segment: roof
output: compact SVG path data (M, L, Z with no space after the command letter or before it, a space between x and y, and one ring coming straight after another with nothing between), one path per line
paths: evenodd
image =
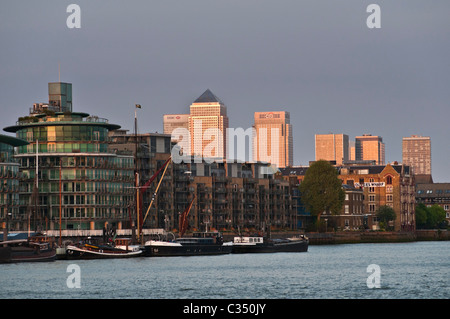
M385 165L373 165L337 166L338 171L341 171L343 169L349 169L351 174L354 172L359 173L363 170L367 170L367 174L379 174L386 168L387 164ZM283 176L295 175L300 176L305 175L307 170L310 167L307 166L303 167L293 167L279 168ZM406 174L409 174L409 166L398 164L390 164L396 172L400 174L402 173L402 165Z
M203 93L203 94L194 101L194 103L207 103L211 102L218 103L222 103L222 101L208 89Z
M279 168L279 170L283 176L287 176L292 175L301 176L306 174L306 170L310 167L288 167L284 168Z
M0 143L2 143L10 145L15 147L19 146L28 145L29 143L28 141L14 137L6 135L0 134Z

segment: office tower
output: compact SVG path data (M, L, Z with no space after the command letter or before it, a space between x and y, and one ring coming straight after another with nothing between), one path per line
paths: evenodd
M190 105L189 126L191 141L191 155L200 156L204 158L213 158L224 159L226 156L226 133L229 123L226 107L223 102L208 89Z
M402 150L403 164L411 166L413 169L413 174L418 175L431 175L431 138L414 135L410 137L404 137L402 143Z
M291 166L293 166L293 145L292 126L290 123L290 112L280 111L276 112L254 112L254 126L256 135L254 136L253 145L254 152L253 157L255 161L268 162L275 165L280 168Z
M178 128L181 128L187 130L185 131L189 131L189 114L166 114L163 118L163 122L164 134L166 134L171 135L174 130ZM178 142L178 138L171 139L173 140L171 141Z
M376 164L380 165L385 163L385 145L382 140L382 137L378 136L373 136L370 134L365 134L362 136L355 136L355 161L375 161L375 165Z
M349 141L349 160L351 161L355 161L356 157L355 152L355 141Z
M315 157L316 161L318 160L335 161L338 166L349 160L349 139L348 135L344 134L315 134Z

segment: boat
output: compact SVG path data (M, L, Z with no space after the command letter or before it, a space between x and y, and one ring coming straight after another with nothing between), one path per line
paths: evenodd
M258 235L256 236L238 236L234 237L233 244L233 253L264 253L287 252L306 252L308 249L309 239L303 235L296 237L280 239L274 239Z
M203 232L195 232L189 237L183 237L177 238L171 241L150 240L145 243L145 256L187 256L210 255L228 254L232 252L233 245L232 242L223 242L223 236L220 232L214 231L210 232L207 231Z
M84 241L77 244L71 245L66 245L66 259L97 259L120 258L126 258L142 256L142 251L138 245L131 245L131 239L127 238L116 238L113 243L99 244L94 243L89 237L88 239Z
M195 232L190 237L183 237L188 227L188 215L194 201L195 194L189 205L181 215L179 223L180 227L179 231L180 237L173 240L150 240L145 242L144 249L146 256L187 256L208 255L229 254L232 250L232 242L224 242L223 235L217 231L211 231Z
M0 263L10 263L33 262L48 262L56 260L56 250L53 238L41 234L37 234L24 239L17 239L0 242L0 253Z

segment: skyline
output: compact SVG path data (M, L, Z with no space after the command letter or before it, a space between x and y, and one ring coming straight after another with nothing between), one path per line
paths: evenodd
M365 22L368 15L365 8L371 3L322 1L320 6L314 2L229 1L225 3L192 0L187 3L133 1L126 4L116 1L75 1L81 7L81 29L69 29L66 25L68 2L44 1L40 3L5 1L0 4L0 38L2 45L0 60L0 77L2 116L0 123L2 129L15 124L18 118L27 114L31 104L48 100L47 83L59 81L58 64L60 64L60 81L73 83L73 110L107 118L110 122L132 131L135 103L143 106L138 115L140 132L163 132L163 114L188 113L189 106L205 89L211 89L226 105L231 127L252 127L254 112L275 111L290 111L293 128L294 166L306 165L315 158L314 134L348 134L350 139L364 134L381 135L386 146L386 163L395 161L402 162L402 138L414 135L431 136L432 176L435 182L450 182L450 170L447 165L450 156L448 119L450 114L449 101L450 66L447 59L450 46L446 32L450 26L446 15L450 10L450 3L436 0L432 6L416 1L402 2L375 1L381 8L381 29L368 29Z

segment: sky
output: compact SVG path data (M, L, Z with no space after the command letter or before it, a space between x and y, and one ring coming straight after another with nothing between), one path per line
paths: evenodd
M435 182L450 182L450 18L450 0L393 0L387 1L333 0L160 0L30 1L1 0L0 8L0 128L14 125L19 117L27 115L34 102L48 102L48 82L70 82L73 87L73 110L103 117L133 132L135 104L142 104L138 117L139 133L163 132L163 114L189 113L189 105L208 88L226 104L231 127L248 129L253 123L253 113L261 111L290 111L294 142L294 165L306 165L315 159L314 135L327 133L346 134L353 140L355 136L366 134L382 136L386 146L386 162L402 161L402 138L413 135L431 136L433 178ZM67 7L72 3L80 6L80 28L69 28ZM380 9L380 28L369 28L367 7L374 2Z

